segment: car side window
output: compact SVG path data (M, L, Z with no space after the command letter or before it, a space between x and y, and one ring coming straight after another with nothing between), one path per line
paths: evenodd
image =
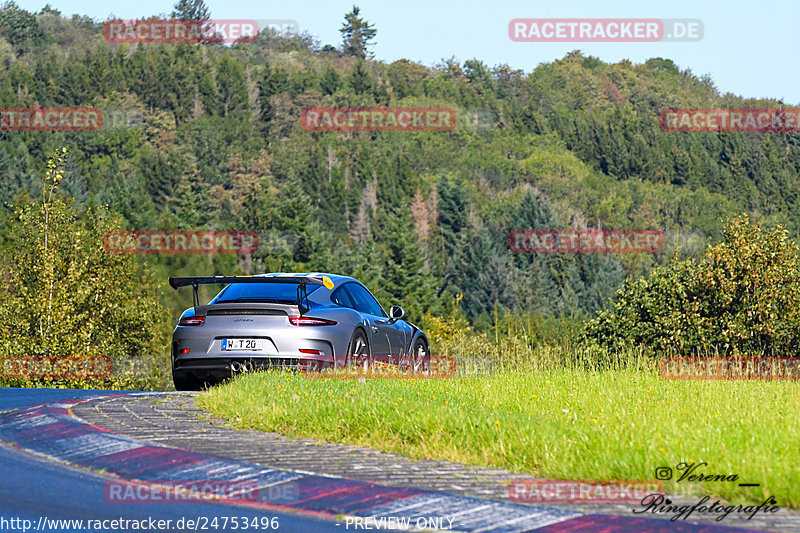
M337 305L354 309L356 308L347 292L345 290L344 286L340 286L331 296L331 301Z
M354 283L350 283L345 286L345 288L355 304L355 309L361 312L370 314L376 316L385 316L383 310L375 298L361 285Z

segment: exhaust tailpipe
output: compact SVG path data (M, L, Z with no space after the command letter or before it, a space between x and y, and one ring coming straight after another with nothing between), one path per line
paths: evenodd
M254 368L252 362L248 361L241 362L235 361L230 362L230 370L234 373L246 373L252 371Z

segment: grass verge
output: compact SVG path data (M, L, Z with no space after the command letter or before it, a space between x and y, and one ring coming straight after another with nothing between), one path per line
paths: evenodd
M291 437L301 437L370 447L407 456L492 466L543 477L560 479L653 480L656 467L706 462L696 473L738 475L737 482L664 482L666 492L727 498L731 503L760 503L772 494L782 507L800 508L800 484L798 478L800 427L796 419L800 384L791 382L721 381L665 381L653 369L633 368L594 370L563 368L541 368L523 373L500 372L489 377L433 380L375 379L308 379L297 373L266 372L248 375L199 395L198 405L239 427L278 432ZM761 483L757 488L741 488L737 483Z

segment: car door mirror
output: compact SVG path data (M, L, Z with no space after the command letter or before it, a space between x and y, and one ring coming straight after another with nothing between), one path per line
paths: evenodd
M405 317L406 314L403 308L397 305L393 305L390 309L390 318L393 320L399 320Z

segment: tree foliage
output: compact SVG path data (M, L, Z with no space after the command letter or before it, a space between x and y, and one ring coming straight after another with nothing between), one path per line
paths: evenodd
M163 322L163 308L152 300L152 282L132 256L108 254L102 247L103 235L108 231L120 229L120 219L103 208L79 209L71 199L60 192L65 176L66 149L61 149L48 162L39 201L22 201L15 209L15 222L11 229L12 253L3 268L3 299L0 305L0 354L4 358L23 359L39 356L52 356L62 358L108 357L112 364L109 379L85 384L96 386L158 386L163 348L157 341ZM79 384L85 380L79 376L59 381L55 384Z
M0 245L5 269L14 264L15 198L39 196L49 154L65 145L72 153L60 192L71 194L71 210L88 214L90 205L109 205L108 219L130 229L231 229L259 231L262 247L250 257L140 257L158 276L153 293L173 320L190 299L165 285L168 275L278 271L333 271L362 278L384 304L402 303L412 317L442 310L445 303L461 294L459 313L480 330L507 321L578 319L603 308L627 276L634 280L651 272L666 286L694 275L694 270L663 266L677 252L679 261L700 255L707 244L720 237L721 221L745 213L760 224L785 227L791 239L800 235L800 138L797 134L667 133L659 128L658 115L666 107L770 107L782 105L778 100L751 101L719 92L707 77L698 77L665 58L609 64L576 52L526 72L473 59L445 59L433 68L403 59L388 64L370 59L367 50L376 33L355 7L344 19L342 53L306 34L286 35L264 30L255 42L227 46L115 45L102 39L102 25L86 17L64 18L52 9L34 15L9 2L0 11L0 107L90 106L129 112L137 120L92 132L0 132L0 185L5 195L0 210ZM506 246L510 230L539 228L660 229L665 235L662 253L613 255L514 254ZM301 112L309 107L382 107L388 106L453 108L457 122L450 132L312 132L302 129ZM181 1L176 16L207 19L203 1ZM636 326L630 318L634 338L654 339L647 320ZM734 327L725 342L742 344Z
M179 0L175 5L173 9L172 16L174 19L191 21L196 21L199 23L208 21L210 18L210 12L204 0Z
M360 17L360 10L357 6L353 6L352 12L345 14L345 20L339 31L342 35L343 39L342 50L344 54L361 59L367 59L370 55L367 48L377 32L367 21Z
M781 226L770 231L750 221L748 217L741 217L728 223L723 233L722 241L708 248L702 259L674 260L665 266L656 268L648 278L627 281L615 300L611 309L600 313L587 327L586 337L610 346L620 346L628 343L667 350L686 355L717 353L723 355L797 355L800 351L800 258L797 247Z

